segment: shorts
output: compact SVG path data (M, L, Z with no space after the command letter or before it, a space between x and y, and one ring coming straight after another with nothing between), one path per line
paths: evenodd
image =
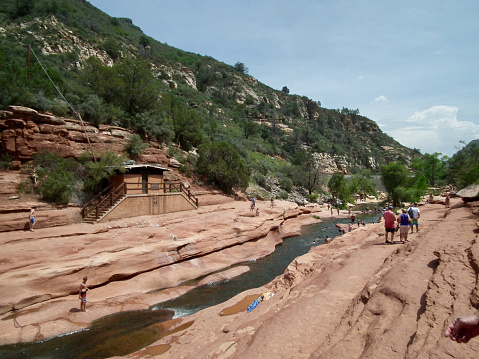
M34 217L32 217L28 220L32 223L35 223L35 221Z
M85 297L81 297L81 302L86 303L87 302L86 295Z
M412 219L412 225L418 225L418 219Z
M394 233L396 230L395 226L394 228L385 228L386 232L389 233Z
M400 233L403 234L407 234L409 230L409 225L400 225Z

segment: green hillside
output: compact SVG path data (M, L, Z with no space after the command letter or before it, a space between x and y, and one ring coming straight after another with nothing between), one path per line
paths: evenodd
M0 107L4 108L11 104L27 106L59 115L72 115L73 111L81 113L83 119L95 124L112 124L133 129L145 139L166 143L174 142L187 151L207 143L225 141L232 145L246 162L253 174L265 175L271 172L286 171L280 166L301 165L312 155L321 166L352 173L364 168L376 171L380 165L392 161L408 163L417 152L403 146L381 131L375 122L359 114L359 110L322 108L319 99L310 99L304 96L290 95L287 87L280 91L271 88L248 75L246 65L239 63L231 66L206 56L202 56L174 48L149 37L128 19L110 17L83 0L4 0L0 9ZM62 94L61 95L46 75L43 67Z

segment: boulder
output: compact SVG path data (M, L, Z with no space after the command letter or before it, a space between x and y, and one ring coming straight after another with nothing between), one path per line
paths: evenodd
M15 114L20 114L34 116L38 114L38 113L36 110L29 108L21 106L20 106L11 105L7 107L7 109Z
M52 115L44 114L39 114L37 113L34 117L33 115L33 120L38 123L42 123L54 125L65 125L65 121L56 117Z
M479 197L479 184L473 184L471 185L470 185L457 192L457 196L458 196L464 199L470 199Z
M181 164L180 163L180 162L175 159L173 159L173 158L169 160L168 166L171 167L175 168L179 168Z
M13 112L10 111L0 110L0 119L9 118L11 118L13 116Z
M14 128L24 128L26 125L26 121L22 119L10 118L8 119L6 119L4 123L7 127Z

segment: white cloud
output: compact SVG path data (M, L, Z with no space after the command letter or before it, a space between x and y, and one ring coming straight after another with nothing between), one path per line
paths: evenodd
M384 103L388 101L388 98L386 96L382 95L380 96L375 98L374 101L375 102L379 102Z
M404 122L402 127L388 131L394 138L407 147L420 149L424 153L431 153L438 152L450 156L457 152L456 148L462 139L467 143L472 140L479 138L479 125L473 123L468 121L459 121L457 118L458 108L449 106L434 106L421 112L416 112Z
M357 78L358 80L362 80L366 77L362 76L358 76Z

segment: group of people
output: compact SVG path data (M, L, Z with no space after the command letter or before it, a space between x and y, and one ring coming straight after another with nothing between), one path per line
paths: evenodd
M256 199L253 195L250 199L251 202L250 207L250 212L255 212L255 215L258 216L259 216L260 213L259 208L256 208ZM270 202L270 208L272 209L274 206L274 197L271 197Z
M395 232L399 230L400 234L400 240L402 244L408 243L408 237L409 229L411 230L411 234L414 233L414 225L416 228L416 232L419 232L419 228L418 221L420 217L420 211L415 202L414 205L410 207L406 210L405 208L402 209L400 214L396 216L397 215L393 212L394 206L389 206L387 210L384 212L383 216L385 224L385 229L386 233L385 244L390 244L394 243L394 236Z

